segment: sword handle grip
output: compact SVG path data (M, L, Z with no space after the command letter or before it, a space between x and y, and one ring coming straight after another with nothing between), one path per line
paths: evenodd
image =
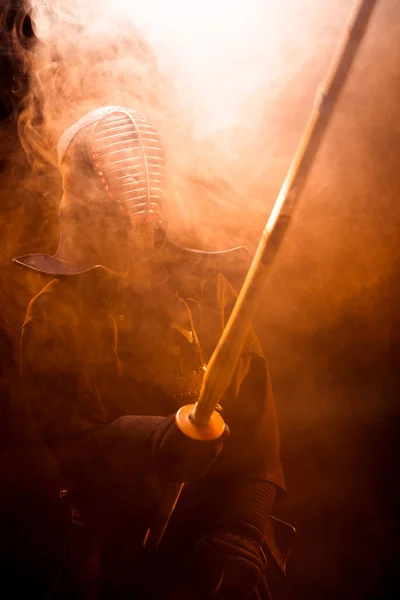
M168 482L165 486L161 500L159 504L157 513L152 523L146 532L143 544L144 548L149 551L154 551L159 547L171 517L184 487L185 482ZM189 438L201 442L208 442L217 440L223 437L227 430L225 423L221 415L216 411L213 412L208 423L204 426L199 426L194 419L195 409L195 405L187 405L179 409L175 416L175 423L182 433Z
M163 496L158 507L158 511L151 525L147 530L143 543L144 548L149 551L154 551L159 547L176 505L179 499L185 484L183 483L171 483L166 485L163 491Z

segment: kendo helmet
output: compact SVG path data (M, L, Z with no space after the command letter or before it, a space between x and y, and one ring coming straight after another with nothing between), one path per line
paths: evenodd
M119 106L106 106L90 112L65 131L60 138L57 149L64 193L60 208L61 236L59 248L55 255L37 254L26 255L14 259L16 263L34 270L53 275L71 275L81 273L91 269L96 265L78 264L65 259L65 249L69 232L63 229L63 221L67 220L66 214L71 212L76 215L87 209L122 213L132 225L151 230L162 229L164 220L162 202L165 183L165 163L164 152L158 133L142 113Z
M117 106L111 106L94 110L63 133L58 144L58 156L60 169L71 144L78 133L85 128L84 144L90 161L107 196L118 204L121 210L133 221L139 223L160 220L162 213L162 199L165 182L165 164L164 153L159 136L154 128L142 113Z
M164 151L158 134L146 117L140 112L119 106L107 106L91 111L65 131L60 138L57 149L64 193L60 207L60 219L61 233L59 247L55 255L39 254L30 254L14 258L15 263L34 271L55 276L77 275L103 265L92 262L82 255L82 261L70 260L68 250L72 245L69 225L73 220L78 226L78 240L90 237L88 214L98 212L123 214L133 228L145 234L150 233L150 238L167 241L173 252L193 256L227 257L247 250L241 246L220 252L211 252L178 246L165 236L166 227L163 206L163 195L165 183L165 162Z

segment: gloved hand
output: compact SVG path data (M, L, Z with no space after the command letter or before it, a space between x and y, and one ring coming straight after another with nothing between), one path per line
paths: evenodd
M251 531L240 533L221 530L204 537L197 543L194 553L192 564L193 578L200 595L201 600L247 600L255 590L264 576L264 572L266 568L266 560L256 535L251 535Z
M131 460L135 471L135 464L141 471L156 470L163 479L176 482L187 481L202 476L214 462L222 448L223 442L229 435L229 430L227 426L223 434L219 439L208 441L202 441L191 439L181 432L175 422L175 414L168 417L136 416L126 416L116 419L111 425L114 435L114 440L118 443L119 451L124 453L124 462Z
M152 440L153 451L158 471L164 478L174 481L188 481L203 476L214 462L222 449L224 440L229 436L229 429L226 425L223 435L219 438L215 440L206 441L193 439L187 436L177 427L174 416L166 419L165 423L159 426L153 435Z
M265 576L266 560L262 547L276 493L275 485L265 480L246 480L239 479L222 481L224 491L219 508L217 520L212 531L198 541L191 562L195 585L202 590L200 596L201 600L208 600L214 598L218 600L247 600L257 588L267 589ZM259 585L263 579L263 586Z

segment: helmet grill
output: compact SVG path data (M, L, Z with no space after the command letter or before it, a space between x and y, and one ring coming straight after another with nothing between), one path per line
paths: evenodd
M164 154L158 134L143 115L132 110L117 109L95 123L92 132L92 157L94 166L109 197L115 199L121 206L121 210L130 216L133 220L141 222L152 221L159 218L161 211L161 203L165 179L165 169Z

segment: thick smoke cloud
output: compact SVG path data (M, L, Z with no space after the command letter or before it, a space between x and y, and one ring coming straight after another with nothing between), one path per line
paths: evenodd
M277 168L270 145L265 146L265 132L262 127L266 112L270 114L279 103L279 97L296 77L300 77L309 61L313 61L313 70L322 75L348 12L348 3L338 1L333 19L326 3L313 0L301 3L294 0L268 3L254 0L243 5L222 0L198 4L179 1L123 2L79 2L75 0L69 3L32 1L33 30L40 41L27 57L27 67L31 75L31 92L29 104L20 121L21 138L28 152L42 152L48 161L55 165L54 151L56 140L65 128L94 106L109 103L130 105L146 111L159 130L167 150L169 190L170 228L179 235L191 228L203 244L221 248L243 237L250 227L250 238L254 238L253 221L266 216L274 200L265 190ZM311 88L306 103L309 109L316 89ZM41 106L41 121L37 116Z
M318 83L323 77L351 7L350 1L292 0L233 2L218 0L199 3L170 1L32 2L33 29L39 41L28 49L15 34L9 44L25 75L13 95L20 135L29 163L17 145L10 120L2 127L1 222L2 229L0 306L5 328L15 342L29 298L47 282L11 266L12 255L33 251L54 252L58 236L57 213L61 190L55 152L56 141L64 129L83 114L100 104L121 103L144 109L161 133L168 155L170 222L174 236L190 243L195 237L204 247L218 248L245 242L252 251L278 192L312 106ZM299 534L286 597L333 598L385 598L383 577L391 573L391 528L394 512L390 484L396 473L391 469L390 424L398 418L398 321L399 207L399 113L400 15L398 0L381 0L304 192L302 204L266 287L256 321L268 355L281 422L283 454L290 493L279 513L297 525Z

